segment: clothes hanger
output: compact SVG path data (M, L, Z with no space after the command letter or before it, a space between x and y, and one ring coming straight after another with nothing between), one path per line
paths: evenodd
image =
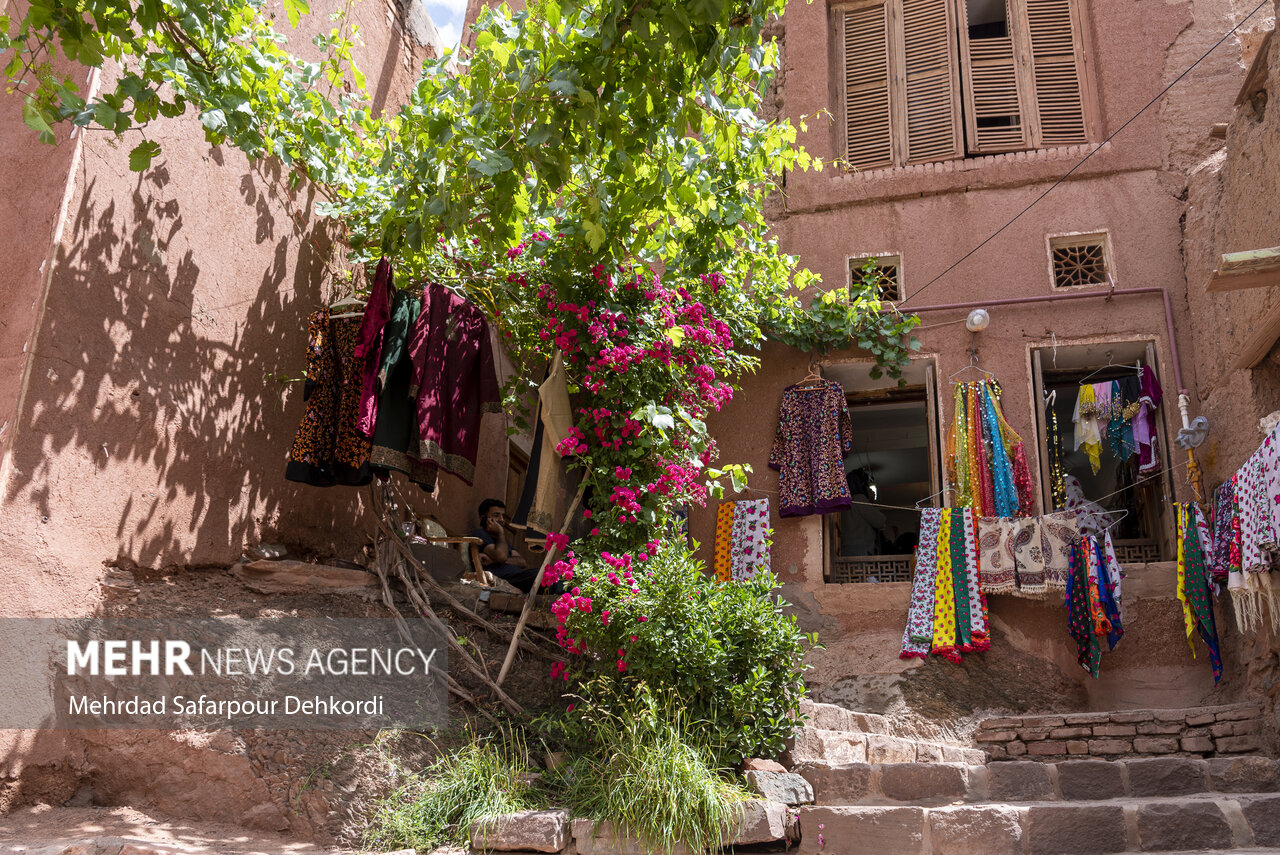
M960 369L949 376L948 380L953 379L960 374L967 370L972 369L981 372L994 380L995 375L991 372L979 366L977 362L977 352L974 350L970 350L970 360L969 364L964 366Z
M923 498L915 503L915 508L918 510L922 510L926 509L926 503L931 502L933 499L938 498L949 492L953 489L951 486L947 486L942 489L929 496Z
M1111 522L1104 527L1104 530L1109 533L1113 527L1126 517L1129 513L1128 507L1116 510L1105 510L1098 512L1093 512L1096 514L1109 517L1113 514L1118 514Z
M797 388L817 388L821 385L825 385L825 380L821 375L815 361L811 358L809 365L809 370L805 377L794 386Z
M329 308L332 313L335 309L341 312L340 314L331 314L331 319L338 319L356 317L361 317L366 304L364 300L356 296L349 296L340 299L330 304ZM348 309L353 309L359 306L359 311L342 311Z

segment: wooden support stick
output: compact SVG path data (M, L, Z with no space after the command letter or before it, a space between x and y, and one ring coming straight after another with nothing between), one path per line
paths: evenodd
M535 598L541 586L545 571L555 559L558 549L558 544L553 544L548 549L534 581L532 589L526 597L519 619L513 633L513 637L495 684L501 686L510 669L519 646L520 637L528 619ZM585 480L577 492L564 518L559 534L565 535L581 504L586 487Z

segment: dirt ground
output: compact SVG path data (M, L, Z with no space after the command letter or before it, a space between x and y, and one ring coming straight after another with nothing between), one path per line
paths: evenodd
M472 732L493 730L494 724L451 695L447 729L430 734L405 731L315 731L243 730L216 738L234 741L238 763L246 757L252 777L263 783L270 805L264 806L258 827L322 845L358 845L363 821L373 803L403 780L404 773L422 769L442 751L468 740ZM200 835L257 834L253 832L156 819L166 814L164 795L151 802L137 798L146 773L130 774L128 762L112 771L106 769L117 750L161 766L173 763L155 732L101 731L85 737L96 743L89 756L108 759L77 779L62 776L41 792L29 790L10 800L11 813L0 818L0 839L16 840L38 828L42 838L73 837L98 824L108 830L93 834L113 834L112 828L136 825L155 833ZM387 618L391 614L379 597L344 593L260 594L250 590L227 569L154 571L130 567L136 584L135 592L107 601L103 616L138 618L201 618L235 616L243 618ZM533 715L561 702L549 677L550 660L522 652L502 688ZM466 649L495 677L508 643L444 608L437 610ZM225 776L211 772L207 780L192 780L189 785L209 792L193 794L195 810L182 815L197 817L223 796L216 791L229 786ZM450 675L483 701L488 690L451 658ZM513 629L517 616L490 612L485 616L501 628ZM281 847L273 841L271 851L315 851ZM399 609L412 621L412 609L398 601ZM501 705L485 702L488 713L498 713ZM257 783L242 772L239 788L247 781L257 789ZM243 850L220 847L217 851L249 853L253 845ZM156 744L154 760L147 756L151 742ZM194 764L198 776L201 763L198 755Z

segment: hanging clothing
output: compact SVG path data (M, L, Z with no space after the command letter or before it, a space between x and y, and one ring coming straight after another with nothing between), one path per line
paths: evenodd
M1213 505L1213 538L1214 548L1211 572L1213 578L1218 584L1226 583L1231 572L1241 572L1241 560L1240 526L1235 504L1235 476L1221 484L1214 492Z
M770 565L769 539L769 500L765 499L723 502L717 510L716 535L714 554L714 570L718 581L749 581L758 572L768 570Z
M1021 521L1008 518L982 517L979 522L980 567L982 590L989 594L1014 593L1017 589L1017 558L1015 552L1015 540L1021 529Z
M1176 503L1175 507L1177 514L1177 538L1178 550L1177 573L1177 595L1183 606L1186 635L1194 657L1195 653L1193 634L1198 633L1208 648L1215 684L1222 678L1222 665L1209 587L1205 581L1203 549L1200 540L1199 509L1196 505Z
M357 429L361 435L371 439L375 433L380 389L378 375L381 367L384 344L384 330L391 317L394 288L391 262L384 256L378 263L374 282L362 317L354 357L361 363L362 377L361 397Z
M561 501L565 483L566 467L559 449L560 444L568 435L573 426L573 416L567 389L567 381L561 353L556 351L547 377L539 388L538 420L541 449L532 504L527 513L526 525L533 538L544 540L547 534L557 530L557 503Z
M1161 463L1158 448L1158 438L1155 417L1155 412L1162 400L1162 390L1156 378L1154 370L1149 366L1143 366L1140 373L1140 391L1138 411L1133 420L1134 439L1138 447L1139 459L1139 474L1148 475L1160 471Z
M1064 480L1066 497L1065 510L1073 513L1080 532L1094 534L1099 533L1106 527L1107 521L1105 515L1105 511L1101 506L1085 497L1082 485L1074 475L1065 475Z
M1038 530L1040 550L1044 563L1044 578L1046 590L1064 591L1070 578L1073 549L1078 543L1081 535L1075 514L1071 512L1059 512L1039 518ZM1027 591L1029 587L1024 585L1022 590ZM1033 534L1033 544L1037 540Z
M957 620L953 578L952 515L945 508L941 518L937 549L937 571L935 579L933 635L930 652L957 663L961 660L957 650Z
M922 510L911 599L900 658L926 658L932 646L938 564L938 547L942 510L931 508Z
M1074 449L1079 450L1083 448L1089 461L1092 472L1096 475L1100 469L1101 427L1097 412L1095 387L1090 384L1080 384L1078 391L1077 403L1073 412L1074 436Z
M725 502L718 505L716 520L713 559L713 571L717 580L723 582L732 581L731 564L734 506L732 502Z
M1264 440L1258 451L1260 468L1263 482L1264 504L1268 509L1272 528L1269 543L1280 545L1280 431L1280 424ZM1273 546L1273 551L1278 547Z
M391 470L401 472L425 491L431 492L435 488L438 470L435 466L422 463L407 456L415 435L414 402L409 393L412 369L408 354L409 334L421 308L421 300L410 291L398 291L393 300L389 320L385 328L381 364L376 376L377 385L380 390L377 409L377 419L371 446L370 461L376 473L385 480Z
M360 486L370 483L372 476L369 460L370 443L357 429L362 393L362 364L355 356L360 321L355 318L332 319L329 308L321 308L309 317L306 379L303 392L304 412L291 448L285 474L286 479L321 487L337 485Z
M1078 543L1072 546L1069 560L1070 568L1067 578L1065 597L1069 632L1077 646L1077 659L1082 668L1095 678L1099 677L1102 652L1099 638L1095 632L1090 606L1088 573L1085 564L1085 550L1082 544Z
M487 323L480 309L443 285L432 283L424 286L422 310L412 329L409 351L412 368L410 393L416 397L416 441L409 453L410 457L454 474L469 485L473 482L482 416L486 413L501 413L501 399Z
M1030 515L1034 506L1034 489L1022 440L1005 419L1000 403L1001 389L995 380L955 384L953 421L946 440L948 477L956 492L955 507L973 508L978 517L1009 517Z
M1051 500L1054 509L1064 509L1066 505L1062 438L1054 405L1056 398L1056 391L1047 396L1044 402L1045 409L1046 441L1048 452Z
M787 517L837 511L851 506L851 497L842 460L852 450L852 426L843 389L838 382L821 381L815 385L796 384L784 390L779 411L779 417L768 465L779 472L780 516Z
M1275 548L1274 531L1260 452L1255 452L1238 471L1237 490L1241 520L1241 561L1244 571L1254 573L1265 573L1270 570L1271 562L1270 551Z

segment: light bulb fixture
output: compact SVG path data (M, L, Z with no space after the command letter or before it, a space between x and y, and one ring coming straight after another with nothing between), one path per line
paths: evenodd
M982 308L976 308L971 311L968 316L965 323L967 330L975 333L985 330L989 324L990 318L989 312Z

